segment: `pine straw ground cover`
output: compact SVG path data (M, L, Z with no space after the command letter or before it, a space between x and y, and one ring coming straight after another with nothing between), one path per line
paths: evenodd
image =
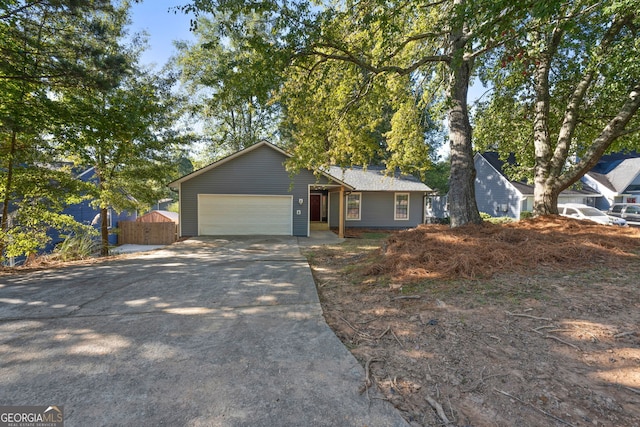
M527 272L542 266L563 269L577 269L596 264L619 265L638 256L635 252L640 248L640 231L635 228L604 227L558 216L549 216L501 225L488 223L480 225L470 225L453 229L443 225L424 225L392 235L381 249L381 258L369 267L368 274L389 274L395 279L403 281L442 278L488 278L499 272Z
M378 231L354 233L345 243L308 248L305 252L313 269L326 321L367 371L372 382L413 426L623 426L640 427L640 228L607 227L559 217L548 217L502 225L489 224L451 229L447 226L425 225L413 230L384 234Z

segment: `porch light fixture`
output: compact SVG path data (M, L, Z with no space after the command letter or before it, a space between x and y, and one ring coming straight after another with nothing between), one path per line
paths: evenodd
M299 205L303 205L304 200L302 199L304 198L299 198L298 201Z

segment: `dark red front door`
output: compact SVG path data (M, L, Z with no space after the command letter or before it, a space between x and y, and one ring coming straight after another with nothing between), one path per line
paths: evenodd
M310 221L321 221L321 195L317 194L310 194Z

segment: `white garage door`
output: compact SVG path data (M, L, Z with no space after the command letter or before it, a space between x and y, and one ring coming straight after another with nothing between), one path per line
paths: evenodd
M293 231L292 222L293 196L234 195L207 195L199 194L198 199L198 235L250 235L254 234L269 235L292 235Z

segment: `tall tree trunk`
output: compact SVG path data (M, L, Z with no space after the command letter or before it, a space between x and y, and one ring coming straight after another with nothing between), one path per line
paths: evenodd
M11 136L11 140L9 152L6 158L7 160L6 170L5 193L2 202L3 202L2 215L0 223L0 230L5 237L9 227L9 205L11 202L11 195L13 180L14 159L17 145L17 132L13 129ZM7 247L7 243L4 238L0 238L0 260L4 259L4 253Z
M477 206L475 195L475 184L476 172L473 159L472 138L472 129L470 125L467 98L472 68L472 60L462 58L466 42L463 36L464 29L462 25L458 28L453 28L450 35L452 58L449 64L449 96L451 104L448 114L451 162L449 200L449 208L451 227L456 227L471 223L478 224L482 222ZM462 4L465 0L458 0L454 3Z
M457 70L452 70L451 95L452 106L448 114L451 160L450 186L449 199L451 227L456 227L471 223L482 223L477 206L475 195L475 183L476 173L473 160L472 141L472 135L467 106L467 95L470 73L469 65L465 61Z
M108 222L108 208L101 208L100 211L101 236L101 256L109 256L109 242L108 237L109 239Z
M627 125L640 109L640 83L637 83L630 91L624 103L616 115L607 124L593 142L588 150L584 154L574 169L569 172L562 175L558 181L558 187L563 190L569 187L595 166L600 158L617 138L625 134L625 129Z
M558 214L557 203L559 191L554 181L554 177L551 172L552 166L551 136L549 126L550 103L549 76L551 69L551 62L563 35L562 29L556 28L550 38L546 52L539 60L535 70L535 99L533 132L535 157L534 176L534 190L533 215Z
M106 191L104 182L103 171L96 166L94 169L96 175L98 188L98 192L100 199L100 212L99 210L100 218L101 242L101 256L109 256L109 239L108 207L102 207L103 202L102 199L104 192Z
M560 191L555 181L551 179L546 179L545 181L539 184L537 183L534 189L534 211L535 215L545 215L558 214L558 199Z
M535 85L536 96L534 126L533 132L534 136L535 165L534 168L534 192L533 211L534 215L557 214L557 201L558 193L554 194L552 182L548 181L550 177L549 173L551 162L550 134L548 121L550 100L548 84L548 78L550 70L550 63L542 60L536 70Z
M599 136L592 142L590 147L584 154L578 163L571 170L561 173L558 167L554 167L548 162L544 163L543 158L538 159L538 138L535 139L536 151L536 184L534 190L534 215L558 214L557 203L560 192L571 186L595 166L600 158L617 138L624 134L626 126L640 109L640 83L630 90L627 98L617 114L609 122L603 129ZM540 142L542 152L543 144ZM544 147L549 147L547 142ZM541 179L537 180L540 175Z
M534 215L558 214L557 204L559 193L576 182L596 164L598 160L615 139L619 136L626 125L636 112L640 103L637 86L631 90L629 97L619 112L609 123L587 151L575 169L567 172L565 167L579 119L579 108L583 103L588 90L597 75L597 66L588 67L568 100L563 119L554 149L552 151L551 138L548 125L550 97L549 92L549 75L552 59L556 54L564 32L560 27L555 27L543 56L536 67L535 84L536 99L534 131L535 161ZM598 45L598 53L595 57L604 56L618 34L633 18L629 16L621 16L613 22Z

